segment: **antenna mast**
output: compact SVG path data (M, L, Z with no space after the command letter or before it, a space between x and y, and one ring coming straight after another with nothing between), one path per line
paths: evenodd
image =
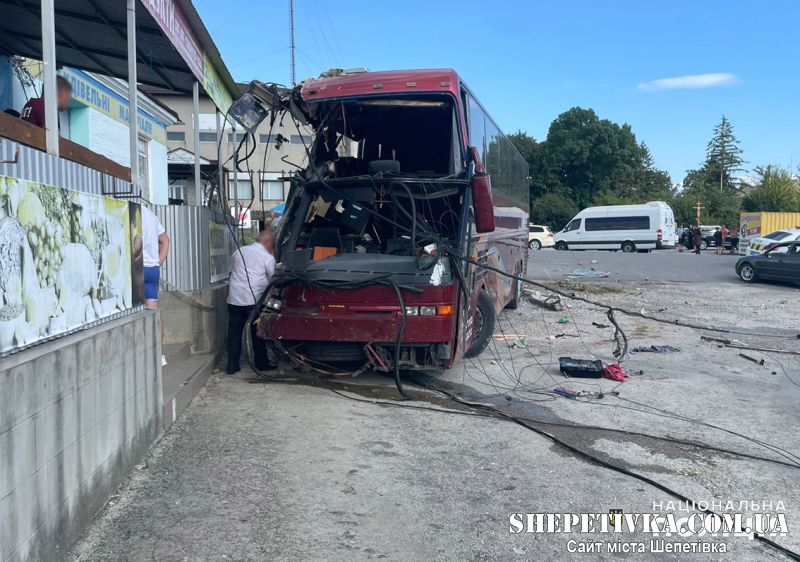
M290 35L290 70L292 87L296 86L296 77L295 54L295 40L294 17L294 0L289 0Z

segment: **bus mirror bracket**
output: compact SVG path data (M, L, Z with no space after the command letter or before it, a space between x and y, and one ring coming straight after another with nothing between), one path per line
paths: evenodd
M471 190L474 213L475 229L477 233L486 233L495 231L495 221L490 178L486 172L483 164L480 158L477 148L473 146L468 148L470 159L473 165L473 172L471 178Z

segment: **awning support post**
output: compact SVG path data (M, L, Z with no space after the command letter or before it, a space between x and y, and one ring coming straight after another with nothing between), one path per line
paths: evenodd
M41 0L41 9L42 42L43 64L43 89L46 131L45 136L47 154L59 157L59 130L57 102L55 37L54 0Z
M138 149L138 119L137 70L136 27L136 16L135 12L136 0L127 0L127 46L128 68L128 96L129 138L131 182L134 188L140 187L140 173L148 173L139 170ZM151 193L142 193L140 188L139 194L147 200L152 200Z
M222 157L222 151L220 150L217 155L218 192L218 196L222 202L224 200L223 191L225 188L225 184L223 176ZM223 146L220 142L224 133L224 130L221 118L221 113L218 109L216 113L217 137L218 141L218 146ZM222 212L227 212L224 208Z
M199 142L199 84L196 80L193 84L193 138L194 160L195 205L199 206L204 206L200 167Z

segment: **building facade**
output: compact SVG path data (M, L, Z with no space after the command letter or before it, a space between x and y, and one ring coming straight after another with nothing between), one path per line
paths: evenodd
M243 215L242 226L262 225L272 209L285 202L289 187L288 177L296 170L307 165L306 147L310 148L313 133L302 125L299 130L288 116L271 126L268 119L260 124L255 134L255 147L252 137L247 138L243 131L224 121L221 114L217 113L211 99L200 97L199 150L204 199L207 203L217 182L218 161L222 160L224 200L212 197L212 204L225 207L226 212L237 217L237 210ZM192 98L188 96L162 95L157 98L179 116L179 121L166 129L169 169L169 197L172 204L195 204L194 157L192 110ZM236 171L233 155L244 138L239 157L252 153L246 162L242 162ZM219 118L222 139L217 135Z
M64 66L58 73L69 81L72 87L72 98L69 108L59 113L61 136L79 144L125 167L130 167L128 112L128 87L126 81ZM168 204L167 126L177 122L177 116L140 91L138 98L138 146L141 192L144 199L155 204ZM0 110L12 109L19 112L29 99L41 96L40 62L0 56Z

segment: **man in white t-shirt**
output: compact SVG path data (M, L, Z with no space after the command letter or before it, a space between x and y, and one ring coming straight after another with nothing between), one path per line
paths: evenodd
M268 285L275 271L275 260L272 254L274 247L274 236L267 230L260 232L255 242L235 251L232 256L232 265L229 279L228 312L228 347L227 374L234 374L240 370L240 362L243 329L256 303ZM260 370L268 370L276 368L269 364L265 341L257 336L255 324L250 324L252 338L255 367Z
M158 289L160 274L160 267L168 255L170 244L170 239L158 218L150 209L142 204L142 228L144 279L145 306L149 308L158 308Z

